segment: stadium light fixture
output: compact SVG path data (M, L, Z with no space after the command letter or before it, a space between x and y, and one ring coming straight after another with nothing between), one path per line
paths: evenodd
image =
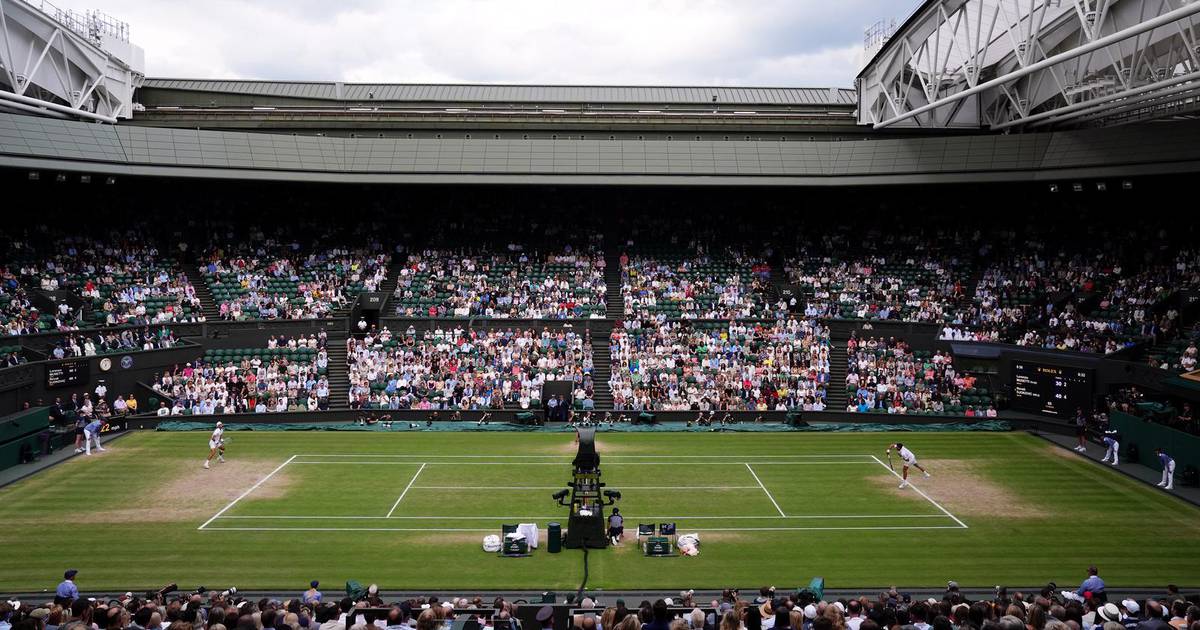
M56 182L60 183L64 183L68 180L66 174L60 173L56 175Z
M1123 180L1121 185L1123 190L1133 190L1133 182L1129 180Z
M1054 193L1060 192L1059 191L1059 186L1056 184L1049 184L1049 192Z
M1106 183L1104 182L1097 182L1096 185L1096 190L1099 192L1106 192L1107 188Z
M108 176L105 181L106 185L114 185L116 182L116 178L111 176Z
M1072 188L1074 192L1082 192L1084 188L1082 184L1082 183L1077 182L1072 184Z
M40 172L36 171L30 171L28 174L28 179L31 181L40 181Z
M91 182L91 176L86 174L80 176L80 183L83 184L90 184Z

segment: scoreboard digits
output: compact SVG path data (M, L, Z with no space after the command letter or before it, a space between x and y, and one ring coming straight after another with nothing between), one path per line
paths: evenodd
M56 364L48 364L45 369L46 387L50 389L54 388L74 386L86 383L88 378L88 363L86 359L76 361L63 361Z
M1077 407L1091 413L1094 379L1093 370L1017 361L1013 363L1014 375L1014 387L1013 408L1056 417L1072 417Z

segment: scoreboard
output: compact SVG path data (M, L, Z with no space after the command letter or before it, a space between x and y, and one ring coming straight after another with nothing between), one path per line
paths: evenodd
M89 374L88 367L88 361L84 360L66 361L46 365L46 386L49 389L87 384Z
M1069 418L1074 416L1076 408L1082 408L1086 413L1091 413L1094 390L1094 371L1089 369L1066 367L1022 361L1014 361L1013 407L1017 409L1056 417Z

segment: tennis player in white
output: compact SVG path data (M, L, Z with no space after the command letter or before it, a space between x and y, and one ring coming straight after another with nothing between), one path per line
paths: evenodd
M930 475L917 461L915 454L901 443L897 442L889 445L887 452L890 463L890 456L893 449L897 452L903 463L902 470L902 482L898 488L904 488L909 485L907 479L909 467L914 467L921 471L927 479Z
M205 469L209 469L211 460L216 457L219 463L224 463L223 452L224 454L224 445L223 434L224 430L222 422L218 421L215 428L210 437L209 446L210 452L203 466Z

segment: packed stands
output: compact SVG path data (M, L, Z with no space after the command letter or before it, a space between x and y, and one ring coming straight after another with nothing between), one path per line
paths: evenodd
M846 411L866 413L871 412L895 414L956 414L993 417L997 414L988 388L976 385L976 377L956 371L949 353L911 350L903 340L851 336L847 345L848 366L846 388L849 399Z
M396 316L410 318L480 318L557 319L601 318L606 317L605 294L605 262L602 252L568 248L547 254L519 251L477 254L430 250L410 254L398 274L393 299Z
M654 251L644 247L632 256L623 253L620 259L623 314L626 319L689 319L722 320L772 317L785 310L785 306L769 303L767 292L770 268L763 260L733 252L713 254L683 255L665 248Z
M141 325L202 320L201 304L194 288L168 253L161 250L157 239L151 234L138 230L114 231L104 236L79 236L49 231L30 235L13 243L11 253L22 287L35 287L45 292L67 291L83 301L80 306L70 306L67 301L58 301L59 312L40 314L38 329L42 331L131 324Z
M1200 328L1195 327L1184 331L1176 338L1158 346L1153 347L1148 351L1147 360L1148 364L1163 370L1180 373L1185 373L1200 369Z
M591 391L592 351L589 334L563 330L524 328L486 329L440 326L432 330L419 331L414 327L395 335L388 329L347 340L347 355L350 383L350 403L353 408L380 409L537 409L544 403L542 384L550 380L569 380L576 397L582 400Z
M175 346L178 341L172 331L165 326L154 330L148 327L140 331L128 328L117 331L108 331L80 332L68 335L57 342L49 351L50 357L56 359L97 356L127 352L169 348Z
M852 260L840 260L829 257L796 261L787 268L789 280L798 287L798 294L806 301L805 316L841 319L894 320L910 322L940 323L954 319L959 305L966 294L962 281L963 268L957 260L934 258L889 260L887 256L878 255Z
M264 348L210 349L198 360L172 369L157 376L151 385L154 389L172 401L171 406L164 402L158 413L162 415L199 415L247 412L262 413L323 410L329 408L328 353L311 336L300 343L287 342Z
M830 342L829 329L816 321L791 318L770 323L734 322L681 322L659 323L654 320L627 320L611 334L612 374L610 384L616 410L734 410L757 411L802 409L823 411L829 378Z
M56 321L52 314L50 323L44 322L40 314L32 305L27 294L14 277L5 274L3 284L0 288L0 325L6 335L12 336L37 333L47 329L52 330L69 330L77 328L72 324L76 320Z
M545 619L541 628L598 628L609 629L668 628L675 630L747 630L769 628L808 630L919 628L978 630L1049 630L1129 628L1195 630L1200 624L1200 609L1173 583L1155 596L1118 598L1118 589L1091 592L1105 582L1090 573L1082 583L1059 586L1053 582L1029 592L1000 587L985 597L975 596L950 579L945 589L922 597L893 588L845 598L809 589L786 590L767 587L746 593L730 588L713 592L710 598L689 588L661 597L648 594L644 600L612 598L604 594L582 594L561 623L556 622L555 604L457 595L406 595L389 599L374 583L343 598L318 591L321 580L312 580L310 589L282 599L245 597L232 588L179 595L149 593L149 599L129 594L118 597L32 597L0 602L0 618L17 630L40 630L48 626L76 630L101 625L112 630L151 627L187 630L263 627L285 630L345 630L349 628L386 628L434 630L464 623L484 628L517 625L519 618Z
M277 247L272 254L262 251L247 255L222 256L216 252L208 257L201 271L218 307L221 319L234 321L264 319L314 319L330 317L336 312L347 307L361 291L377 291L387 274L390 256L358 249L330 249L304 254L299 253L299 248Z

